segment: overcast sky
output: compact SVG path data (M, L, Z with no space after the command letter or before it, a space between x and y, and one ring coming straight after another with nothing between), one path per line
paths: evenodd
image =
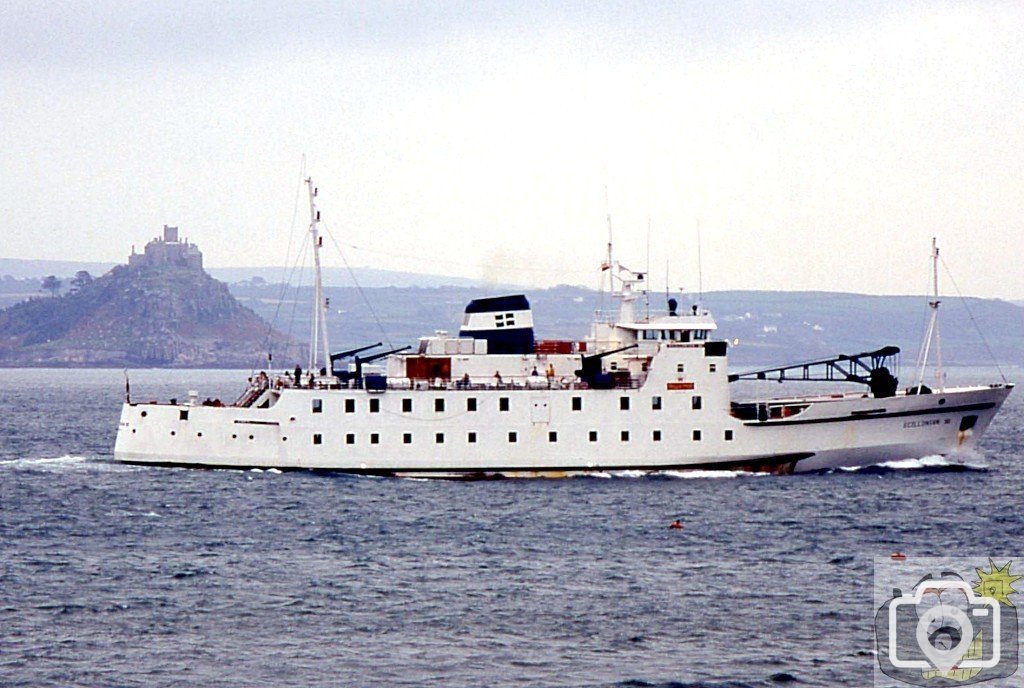
M596 286L611 212L617 256L636 270L647 265L648 224L653 286L678 288L697 289L697 226L701 226L704 290L737 288L917 293L926 288L930 236L937 235L947 264L964 293L1024 299L1024 3L1018 2L572 2L151 2L6 0L0 29L0 256L119 262L170 223L199 245L209 266L278 265L308 220L298 196L303 163L319 184L322 216L354 265L548 285L564 282Z

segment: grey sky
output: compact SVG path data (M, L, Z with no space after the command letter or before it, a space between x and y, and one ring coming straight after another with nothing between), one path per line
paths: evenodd
M612 213L618 255L636 269L645 266L648 218L655 286L663 287L668 260L672 287L696 288L696 223L702 226L705 288L809 289L908 293L924 289L929 238L935 233L962 289L973 294L1024 299L1024 276L1015 257L1024 234L1024 40L1024 5L1018 2L953 3L697 2L640 3L39 2L7 2L0 26L0 253L7 257L116 261L172 223L200 245L210 266L279 264L304 214L292 225L302 154L320 186L323 214L352 264L547 284L571 282L593 285L606 238L606 206Z

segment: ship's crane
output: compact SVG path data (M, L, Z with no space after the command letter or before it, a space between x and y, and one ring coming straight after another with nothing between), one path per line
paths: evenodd
M887 346L874 351L860 353L852 355L841 355L831 358L729 375L729 382L740 380L771 380L780 382L791 381L842 381L863 384L869 386L874 397L881 398L894 396L898 385L898 379L891 374L891 369L897 365L897 359L900 349L895 346Z

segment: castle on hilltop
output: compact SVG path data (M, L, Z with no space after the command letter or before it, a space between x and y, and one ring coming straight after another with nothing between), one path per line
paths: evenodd
M178 227L163 226L163 238L157 237L146 244L143 254L136 253L134 245L128 262L129 268L151 268L172 266L199 270L203 270L202 255L197 246L190 243L185 239L179 240Z

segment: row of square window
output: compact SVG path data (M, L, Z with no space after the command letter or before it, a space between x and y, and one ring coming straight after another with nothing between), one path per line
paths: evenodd
M571 411L583 411L583 398L575 395L571 400ZM369 398L369 413L380 413L380 398ZM413 412L413 398L402 398L402 413L409 413ZM466 399L466 412L476 412L478 408L477 398L470 397ZM344 408L346 413L356 413L356 400L348 397L345 401ZM323 399L312 399L311 413L323 413ZM510 411L510 397L499 397L499 411L506 412ZM434 412L441 413L445 412L445 398L434 398ZM662 396L651 396L651 410L662 410ZM696 410L702 409L702 399L700 395L693 395L691 399L691 409ZM620 410L630 410L630 397L622 395L619 399Z
M662 439L662 430L652 430L652 441L659 443ZM369 436L369 444L375 445L380 443L380 435L372 432ZM356 444L356 435L348 432L345 436L345 443L351 445ZM413 444L413 433L403 433L402 440L404 444ZM436 444L445 444L445 433L435 433L434 438ZM698 429L692 431L692 441L702 441L702 431ZM467 432L467 443L477 443L477 432ZM598 431L593 430L588 433L589 442L597 442L599 438ZM620 441L625 442L630 441L630 431L624 429L620 434ZM514 431L510 431L507 436L509 443L516 443L519 435ZM549 431L548 436L549 442L554 443L558 441L558 431ZM317 432L313 437L313 444L318 445L323 443L323 435ZM733 430L727 428L724 432L724 440L733 441Z

